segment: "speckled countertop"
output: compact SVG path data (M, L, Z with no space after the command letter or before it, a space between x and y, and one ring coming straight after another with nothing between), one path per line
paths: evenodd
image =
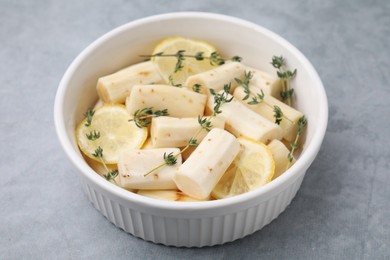
M197 1L149 0L127 1L99 1L85 0L56 1L0 0L0 175L0 259L77 259L81 258L100 259L226 259L231 258L266 259L390 259L390 75L390 0L307 1L263 1L251 0L239 2L231 0ZM220 246L200 249L175 248L152 244L127 234L110 223L92 206L82 191L74 168L66 157L56 137L53 121L53 103L58 84L67 67L80 51L99 36L120 25L138 18L172 11L205 11L231 15L257 23L281 35L301 50L315 66L325 86L329 101L329 125L320 153L308 171L299 192L285 212L263 229L243 239Z

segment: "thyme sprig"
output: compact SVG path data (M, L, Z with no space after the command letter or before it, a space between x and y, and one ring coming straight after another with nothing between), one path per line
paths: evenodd
M290 107L292 103L292 97L294 93L294 89L290 87L290 81L296 76L297 72L296 68L292 71L288 70L286 66L286 62L284 58L281 56L274 56L273 55L271 65L272 63L273 67L277 69L277 76L281 79L282 85L282 90L280 94L283 101L285 101Z
M101 162L107 173L108 174L103 174L104 178L109 181L113 180L115 183L115 178L117 177L119 173L117 169L109 170L103 158L103 148L99 145L91 155L95 157ZM89 140L94 141L98 140L101 136L100 132L95 130L93 130L86 134L86 136ZM95 112L90 108L88 108L88 109L84 115L87 119L87 123L84 125L88 127L91 125L93 116Z
M251 95L251 93L249 89L249 85L251 80L253 77L253 72L251 71L244 71L244 79L242 80L238 78L235 78L235 81L244 88L246 96L242 99L244 100L247 100Z
M296 135L294 140L293 143L290 144L291 148L290 152L288 155L288 163L286 169L287 170L290 166L292 162L294 157L293 156L294 152L299 148L299 139L301 135L302 131L306 126L307 124L307 120L304 115L298 121L298 125Z
M220 108L223 104L228 103L232 101L234 97L232 96L229 98L231 86L231 83L227 84L225 84L223 88L223 92L220 92L218 93L213 89L212 88L209 90L210 92L214 97L214 101L213 116L214 116L222 112L220 109Z
M133 118L128 121L134 121L134 122L139 128L146 127L151 124L152 118L155 117L165 116L169 116L168 109L158 110L153 111L153 107L146 107L148 108L139 109L134 113Z
M198 52L194 55L189 54L185 54L186 50L180 50L175 53L167 54L163 52L156 53L151 55L139 55L142 57L149 59L156 57L175 57L177 60L175 67L174 72L175 73L179 71L183 68L183 61L187 58L192 58L198 61L209 60L211 66L216 66L222 65L228 60L239 62L243 59L242 58L238 56L234 56L229 59L225 59L220 56L217 52L213 52L208 56L205 55L204 52Z
M179 153L175 154L171 153L167 155L165 152L163 158L164 162L145 173L144 177L148 176L151 173L159 169L168 165L173 165L177 163L177 158L184 152L191 147L195 147L199 145L197 139L202 130L206 130L208 133L212 129L213 125L212 124L212 119L218 114L222 112L220 109L223 104L233 101L233 97L229 98L230 89L232 84L225 84L223 92L217 93L214 89L210 89L210 93L214 96L214 102L216 103L214 107L212 116L208 117L198 116L198 122L200 126L198 130L194 136L190 138L187 144Z
M235 78L235 80L238 84L242 86L244 90L245 95L246 94L242 100L247 100L251 97L251 101L246 102L251 105L253 105L261 103L264 101L264 94L262 89L260 93L253 94L250 89L249 85L250 81L253 77L253 74L250 70L249 72L245 71L244 74L244 79L242 80L238 78Z
M103 176L106 180L111 181L112 179L115 183L115 178L118 176L119 172L118 170L114 169L112 170L108 169L108 168L104 160L103 159L103 148L100 147L102 146L98 146L98 148L96 148L94 153L92 155L97 158L98 158L100 162L101 162L107 173L108 174L103 174Z
M282 121L283 118L287 120L292 123L293 123L293 121L285 116L282 111L280 107L276 105L272 105L265 101L265 95L262 89L261 88L259 93L253 93L250 88L249 83L250 85L250 81L253 77L253 74L250 70L249 72L245 71L244 73L244 77L241 81L241 79L235 78L235 80L238 84L242 86L244 91L245 95L242 100L245 101L249 99L250 97L250 100L246 102L250 105L254 105L258 104L263 103L272 109L273 109L275 121L274 122L279 125Z

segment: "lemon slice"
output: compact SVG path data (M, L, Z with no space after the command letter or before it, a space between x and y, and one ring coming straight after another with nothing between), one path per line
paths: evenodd
M88 125L87 117L80 123L76 130L76 136L79 148L85 155L97 161L103 161L108 164L113 164L117 163L119 154L121 150L136 149L141 148L147 137L147 128L140 128L135 125L134 122L129 122L130 117L124 105L118 104L108 104L97 109L92 116L92 120L89 126ZM99 147L103 150L101 159L93 155ZM87 137L92 134L98 136L94 141Z
M197 60L195 58L185 57L182 63L182 67L179 71L175 72L178 59L177 57L171 57L157 56L152 59L161 75L164 79L167 82L175 84L183 84L187 78L189 76L209 70L215 68L215 66L210 64L209 59ZM153 54L162 53L165 55L174 55L180 51L184 51L182 55L195 55L200 52L202 52L204 57L210 57L211 53L216 52L216 48L206 42L202 41L178 36L179 37L173 37L167 38L158 43L153 52Z
M225 173L212 192L212 196L215 198L220 199L237 195L256 189L271 181L274 174L275 165L272 154L268 147L262 143L242 136L237 138L241 146L241 151Z

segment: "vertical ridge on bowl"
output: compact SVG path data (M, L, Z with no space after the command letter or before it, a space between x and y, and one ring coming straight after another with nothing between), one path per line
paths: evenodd
M249 209L245 210L247 211L240 211L235 213L234 216L234 224L232 229L234 234L234 240L238 238L243 236L245 221L250 215ZM236 236L237 238L235 238Z
M151 241L153 241L153 233L151 229L149 229L147 223L151 216L142 212L136 212L136 214L138 217L139 225L140 229L139 230L141 235L139 236L142 237L146 240Z
M153 227L155 231L155 238L153 242L157 243L157 241L161 241L164 240L165 237L167 237L166 230L165 221L160 218L153 215L152 217L153 223Z
M219 217L214 217L213 216L211 224L209 221L209 224L213 225L209 228L212 230L212 235L209 243L211 244L209 245L220 244L224 235L227 231L223 230L224 224L224 220ZM202 245L205 241L200 241Z
M112 201L111 200L114 210L114 214L113 216L116 221L118 227L124 230L125 229L124 225L124 221L122 211L122 206L119 204Z
M124 221L125 225L124 226L124 230L129 233L133 234L138 237L138 228L136 228L137 226L135 222L134 212L131 208L125 207L123 206L125 214L124 217ZM115 222L114 225L116 224Z
M199 239L196 243L196 246L200 248L201 244L202 241L207 244L210 244L212 239L212 228L207 228L212 226L212 224L211 224L213 220L209 218L207 219L203 218L198 220L199 222L198 226L200 226L199 231L200 231L199 235ZM206 224L207 222L208 224L208 225Z
M131 218L133 223L133 227L134 233L135 236L143 238L146 240L145 233L143 229L143 225L141 215L142 213L138 211L131 209L129 209Z
M120 222L119 222L114 213L115 209L115 202L114 202L106 197L102 197L103 202L104 200L105 209L107 213L108 218L114 220L117 224L117 226L120 226Z
M237 213L231 213L224 216L220 216L219 218L222 223L223 223L222 228L223 231L222 234L221 238L217 239L214 243L223 243L226 241L233 241L234 239L234 223L232 220L233 216Z
M253 225L255 218L256 213L255 212L254 207L252 207L248 209L248 214L245 215L244 221L244 225L242 229L241 237L245 236L245 234L250 234L251 232L251 228Z

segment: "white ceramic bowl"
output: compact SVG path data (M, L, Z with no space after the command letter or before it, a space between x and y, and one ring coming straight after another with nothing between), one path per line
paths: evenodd
M300 186L306 171L318 153L326 130L328 113L327 99L321 80L310 62L294 47L281 37L258 25L232 17L217 14L184 12L158 15L131 22L113 30L96 40L80 53L67 70L60 83L56 97L54 111L56 130L63 149L77 169L83 189L94 206L110 221L118 227L135 236L145 240L168 245L190 247L210 246L235 240L259 230L278 216L290 203ZM214 201L185 203L161 201L140 196L120 188L108 182L93 171L83 159L78 149L75 138L75 127L81 120L86 109L97 101L97 94L95 88L98 77L111 73L130 64L141 61L140 54L150 54L154 45L164 37L179 35L202 39L215 45L221 53L227 56L240 55L246 64L275 74L270 62L273 55L281 55L287 59L290 68L297 68L298 74L293 83L297 99L297 108L306 115L308 122L303 150L297 162L284 174L261 189L228 199Z

